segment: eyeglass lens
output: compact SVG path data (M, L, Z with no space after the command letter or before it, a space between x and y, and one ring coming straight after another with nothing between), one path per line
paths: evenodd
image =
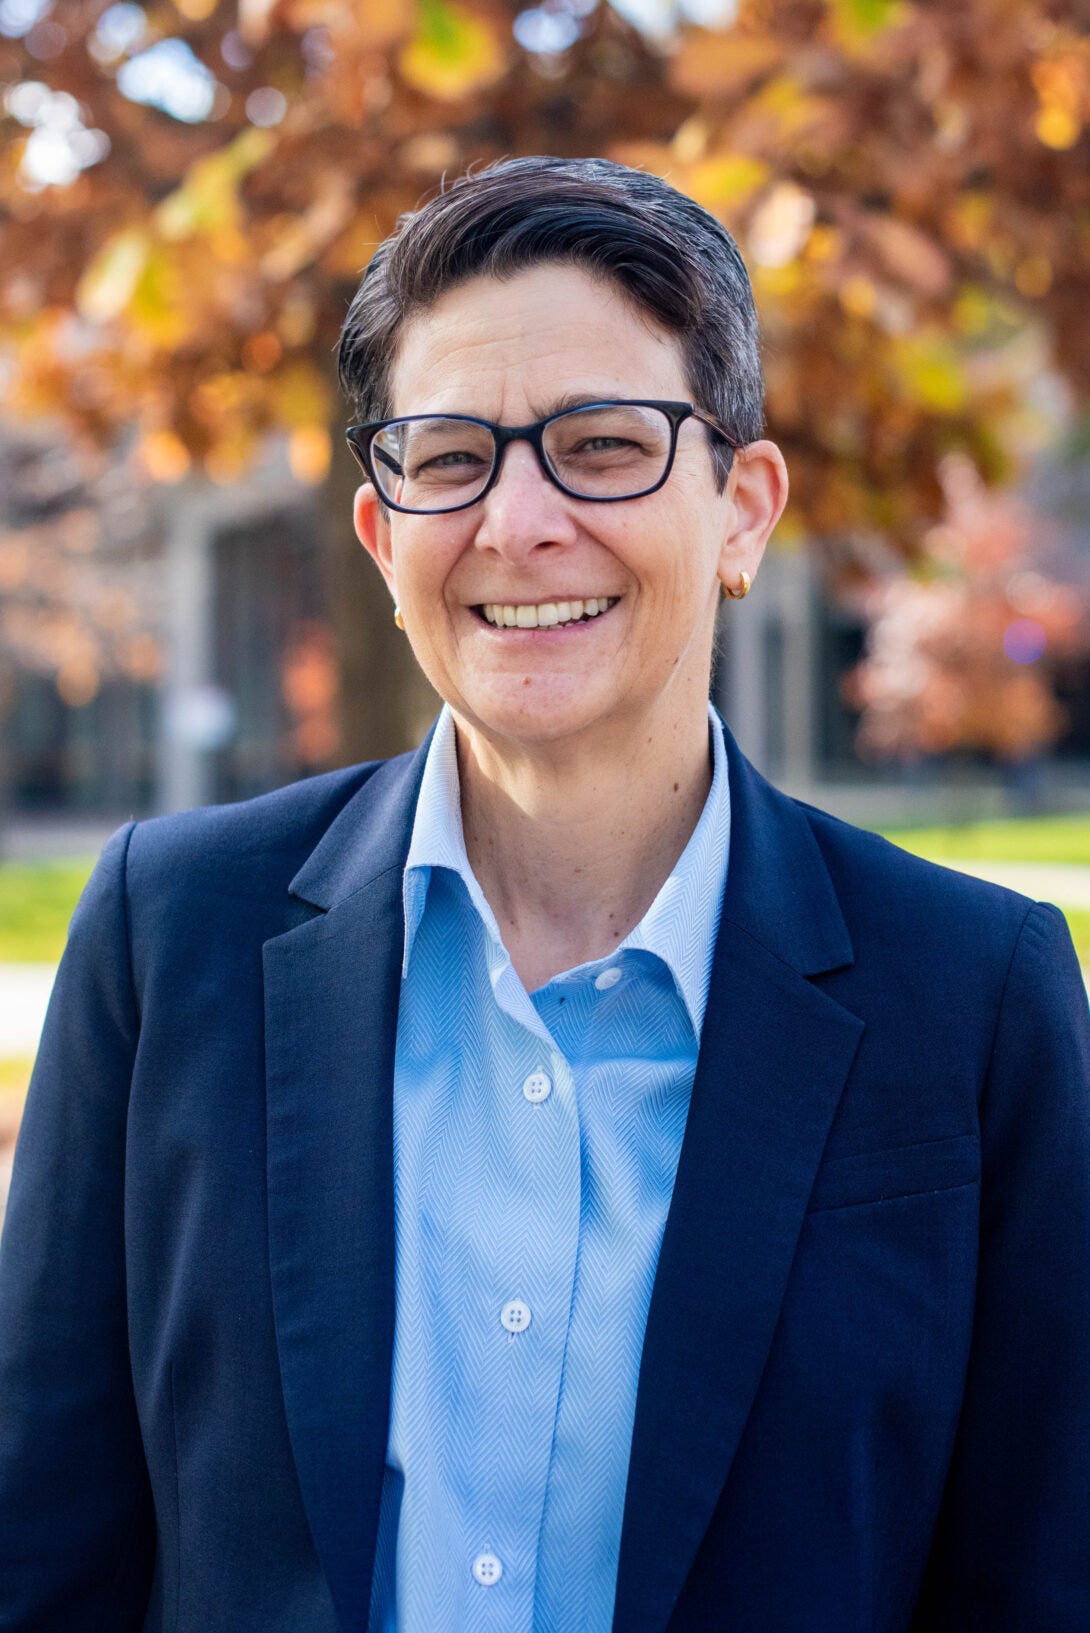
M659 484L669 463L672 433L669 418L659 409L621 404L572 410L553 419L544 428L542 443L546 460L559 481L576 496L598 499L635 497ZM454 418L437 417L395 421L376 433L371 444L372 462L381 492L397 505L410 510L437 511L469 504L483 491L492 473L497 447L489 427Z

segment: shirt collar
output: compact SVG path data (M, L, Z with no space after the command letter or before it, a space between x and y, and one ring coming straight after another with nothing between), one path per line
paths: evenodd
M666 964L683 999L697 1038L702 1026L728 862L730 827L729 782L722 721L709 703L709 717L713 759L712 784L700 818L682 854L644 916L609 958L614 962L627 950L641 950L657 956ZM421 784L404 875L405 939L403 975L407 974L415 938L425 908L431 871L438 866L458 874L486 930L493 955L503 947L497 922L467 859L462 821L454 718L444 705L429 748Z
M404 872L405 944L402 976L408 973L412 947L424 910L431 873L434 868L447 868L461 877L471 901L485 925L491 941L502 947L502 938L496 921L469 863L465 845L461 810L455 724L449 706L443 705L426 757Z
M713 762L712 784L700 818L682 854L641 920L621 943L618 950L641 949L659 956L670 970L685 1003L696 1037L701 1033L728 865L730 830L729 780L722 721L709 703L709 715Z

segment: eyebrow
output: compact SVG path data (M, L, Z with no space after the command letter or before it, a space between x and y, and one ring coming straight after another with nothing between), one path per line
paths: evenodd
M536 405L534 423L571 410L604 402L631 400L609 392L586 390L570 390L553 399L550 406ZM487 423L503 424L504 422L489 420L488 416L460 408L436 408L419 416L423 418L441 418L448 416L482 419Z
M564 393L553 400L551 406L539 411L538 417L542 419L577 408L603 402L626 400L615 393L573 390Z

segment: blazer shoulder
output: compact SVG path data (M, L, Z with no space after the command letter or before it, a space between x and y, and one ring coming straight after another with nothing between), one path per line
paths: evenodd
M878 924L907 950L918 954L932 940L944 966L963 950L978 962L989 953L1002 962L1009 958L1035 902L1025 895L916 856L878 834L854 826L802 802L795 802L808 822L820 850L853 935L866 925Z
M178 890L283 897L290 881L338 815L386 761L376 760L304 779L242 802L210 806L139 821L133 826L128 851L128 883L132 893L176 896Z

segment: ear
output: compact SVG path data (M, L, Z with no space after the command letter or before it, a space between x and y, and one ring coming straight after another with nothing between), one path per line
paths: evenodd
M356 492L353 510L353 516L356 533L368 554L377 565L396 603L397 593L393 570L388 515L383 511L374 488L370 483L364 483Z
M763 439L747 445L736 452L728 481L728 494L731 500L732 522L721 546L718 575L724 587L734 588L743 570L753 579L761 562L767 542L784 509L788 494L787 468L779 448L771 441Z

